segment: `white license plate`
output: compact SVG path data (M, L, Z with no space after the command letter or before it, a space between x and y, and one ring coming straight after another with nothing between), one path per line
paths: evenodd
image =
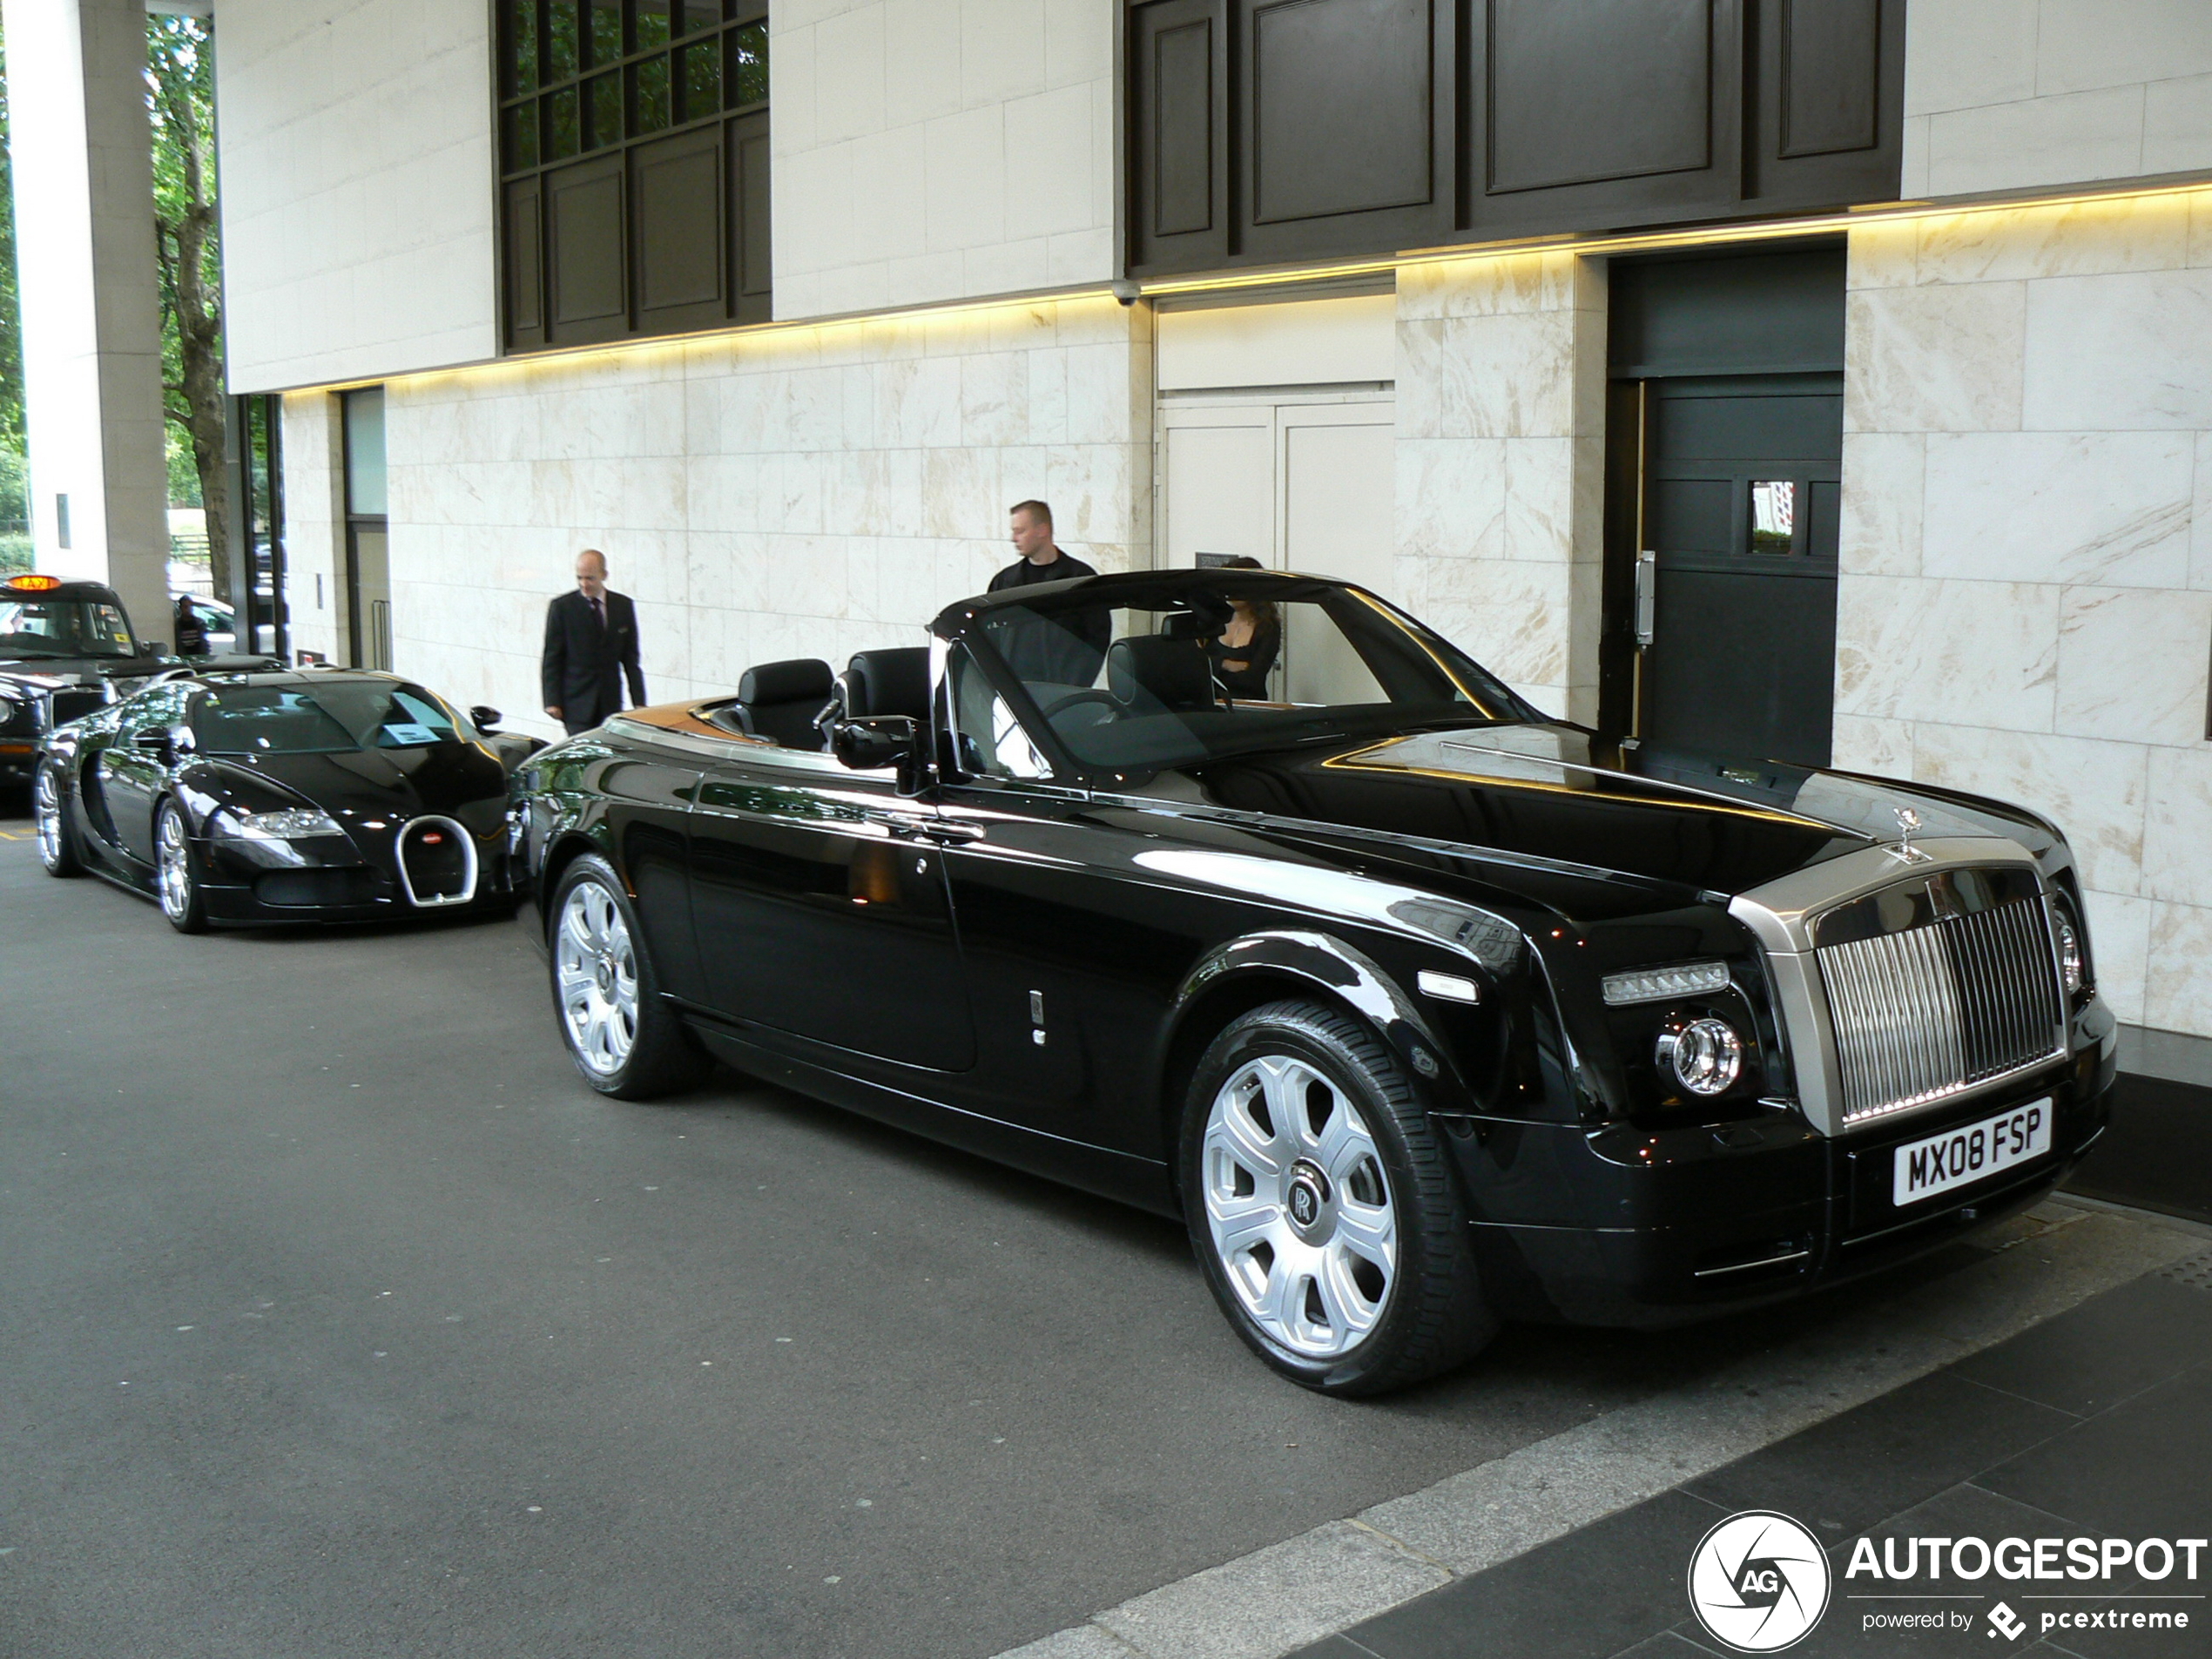
M1896 1148L1893 1157L1893 1203L1899 1206L1985 1180L2052 1150L2052 1101L2047 1098L2023 1104L1987 1119Z

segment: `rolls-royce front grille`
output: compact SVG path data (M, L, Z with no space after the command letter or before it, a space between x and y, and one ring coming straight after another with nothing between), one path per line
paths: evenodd
M1837 1046L1845 1123L1936 1102L2064 1055L2066 1011L2058 978L2047 901L2028 872L1962 870L1932 875L1858 902L1816 924L1817 952Z

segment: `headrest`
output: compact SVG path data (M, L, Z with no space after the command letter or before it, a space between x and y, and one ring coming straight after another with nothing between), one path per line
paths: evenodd
M1163 618L1159 631L1161 637L1176 639L1198 639L1221 631L1219 627L1208 631L1203 619L1195 613L1186 611L1170 614Z
M752 666L745 671L738 685L738 699L746 705L777 704L805 700L826 701L831 694L833 677L828 664L821 659L790 659Z
M929 683L929 657L927 646L875 650L856 653L851 658L846 678L850 699L847 711L852 717L907 716L921 721L928 718Z
M1126 637L1113 644L1107 656L1108 685L1113 696L1126 706L1147 698L1171 711L1213 708L1215 705L1211 658L1196 641L1155 636Z

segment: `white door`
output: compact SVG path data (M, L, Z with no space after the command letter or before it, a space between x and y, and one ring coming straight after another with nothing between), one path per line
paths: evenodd
M1175 568L1214 561L1203 556L1248 556L1269 568L1344 578L1390 598L1393 593L1394 478L1393 403L1388 392L1163 400L1159 490L1163 563ZM1294 619L1280 658L1277 694L1293 701L1367 700L1374 685L1360 664L1300 636Z

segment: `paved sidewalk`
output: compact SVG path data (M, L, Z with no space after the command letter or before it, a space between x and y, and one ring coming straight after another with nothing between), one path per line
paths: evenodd
M2090 1300L2029 1331L1659 1496L1301 1650L1297 1659L1460 1659L1505 1654L1555 1659L1660 1659L1729 1652L1690 1615L1684 1579L1700 1539L1730 1514L1772 1510L1803 1522L1827 1546L1833 1592L1824 1617L1791 1652L1805 1656L2017 1652L2081 1656L2212 1653L2212 1551L2200 1550L2194 1580L2181 1561L2154 1580L2121 1567L2108 1581L1957 1576L1952 1552L1939 1574L1892 1582L1871 1571L1850 1574L1862 1537L1903 1561L1906 1539L2206 1539L2212 1520L2212 1251Z
M1423 1490L1136 1598L1001 1659L1606 1659L1725 1651L1698 1631L1684 1588L1691 1554L1706 1531L1738 1508L1779 1509L1843 1547L1896 1523L1925 1534L1964 1533L1974 1516L1992 1539L2109 1528L2132 1535L2199 1536L2212 1529L2212 1229L2080 1205L2050 1200L1979 1242L1979 1263L1920 1284L1903 1275L1896 1298L1855 1311L1699 1384L1625 1407ZM1838 1560L1833 1602L1820 1628L1792 1653L1919 1651L1912 1636L1865 1636ZM2212 1652L2195 1632L2151 1647L2068 1645L2081 1655ZM1950 1587L1978 1596L1969 1652L1995 1653L1985 1616L1998 1598L1986 1584ZM2129 1509L2128 1479L2145 1482L2141 1515ZM2084 1472L2102 1459L2110 1466L2095 1485Z

